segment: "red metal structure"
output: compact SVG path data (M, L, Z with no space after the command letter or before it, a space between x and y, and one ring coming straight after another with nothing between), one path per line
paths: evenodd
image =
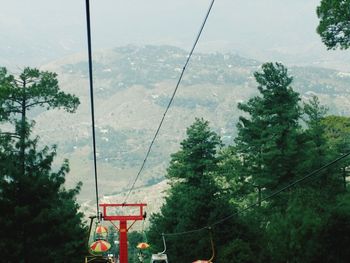
M120 222L119 229L119 257L120 263L128 263L128 258L127 233L128 231L136 221L140 220L144 220L144 217L143 208L148 205L144 204L101 204L98 206L102 207L102 215L104 220L109 221L118 221ZM107 208L112 208L114 207L121 207L123 208L128 207L132 207L139 208L139 213L135 215L112 215L107 213ZM127 221L133 221L133 223L128 227L127 225Z

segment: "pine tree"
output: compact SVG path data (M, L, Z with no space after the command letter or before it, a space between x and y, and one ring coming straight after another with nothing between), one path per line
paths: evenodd
M166 198L165 204L162 207L160 213L156 214L151 217L151 226L148 235L151 242L157 244L160 250L162 248L161 233L177 233L202 228L207 226L219 219L224 218L234 212L234 208L228 202L227 198L223 196L221 190L216 183L213 175L217 167L217 151L221 145L220 137L209 129L208 122L201 119L197 119L187 130L187 138L181 142L181 149L176 153L171 156L170 166L167 171L167 177L170 181L171 187ZM210 258L211 254L209 235L208 230L203 230L183 235L167 236L168 252L171 261L178 262L189 262L199 259ZM237 222L237 218L233 217L229 223L220 225L218 229L213 229L214 237L217 251L221 249L223 245L236 238L240 237L240 233L245 229Z
M238 125L238 135L235 140L236 144L236 151L238 156L241 161L241 172L249 184L261 190L265 190L272 191L296 178L296 170L299 154L298 139L300 127L299 120L301 116L301 110L299 104L300 98L298 93L291 88L292 78L288 76L286 68L282 64L265 63L262 67L262 72L256 72L254 75L257 82L260 95L252 98L246 103L239 103L238 108L247 114L240 117Z
M237 141L230 159L233 167L231 182L236 184L231 188L239 192L242 188L247 193L246 199L250 199L249 191L254 193L254 187L258 186L262 190L265 198L270 191L274 191L306 175L338 157L341 148L346 152L348 133L345 119L336 121L332 118L326 116L327 109L321 105L316 97L305 103L303 109L299 105L299 95L290 88L292 80L287 74L287 70L280 64L274 64L269 63L262 66L262 73L255 73L260 95L238 106L247 114L239 119ZM266 244L265 250L269 254L267 262L285 262L286 257L291 262L319 262L319 252L329 246L328 240L333 232L339 236L336 230L336 224L328 227L330 218L336 215L329 215L331 208L337 205L337 199L344 189L340 183L340 166L346 168L347 161L323 171L309 180L285 193L281 193L260 209L250 213L258 217L260 222L260 230L266 234L262 239ZM341 218L338 222L346 233L347 228L344 224L348 211L342 211ZM341 261L346 253L340 253ZM300 125L302 118L305 125ZM244 182L249 186L244 188Z
M338 118L326 116L327 109L321 105L316 97L305 103L303 107L299 106L300 96L290 88L292 81L283 65L268 63L262 66L262 72L255 73L255 77L258 84L259 95L238 106L245 114L239 119L236 145L224 151L219 166L226 178L231 187L231 195L240 206L258 201L286 185L304 176L328 163L347 151L349 134L347 118ZM246 220L251 220L250 230L258 229L262 236L255 235L255 242L259 242L261 246L260 250L267 252L260 255L261 262L295 262L331 262L328 256L319 257L319 251L326 251L331 248L330 241L333 233L341 239L337 226L347 231L346 220L349 213L345 204L341 211L332 212L332 207L338 206L338 200L346 188L346 181L348 161L344 161L319 173L315 176L299 185L280 194L266 203L259 203L261 207L248 212L242 217ZM258 262L248 256L258 249L254 249L254 242L247 243L237 240L228 244L223 253L228 256L235 255L235 259L244 262ZM346 252L336 249L336 253L331 255L341 262L346 258ZM239 246L245 254L233 252ZM343 171L343 185L339 180ZM344 243L348 243L345 236Z
M55 173L52 168L52 164L56 155L56 146L38 149L38 137L31 139L31 132L34 122L29 120L27 112L36 107L57 108L63 107L69 112L74 112L80 102L77 97L60 92L55 74L27 68L20 75L18 79L8 74L3 67L0 71L0 122L12 125L13 129L7 132L0 131L0 206L1 210L0 223L7 231L0 231L0 249L2 253L2 261L7 262L81 262L85 251L85 238L86 230L82 222L83 215L78 211L79 207L76 201L76 196L79 192L81 184L70 190L64 189L65 175L70 171L67 159Z
M26 139L30 133L34 123L28 121L27 114L30 109L43 107L47 109L62 108L69 112L74 113L80 102L78 98L70 94L60 91L58 84L57 75L54 73L43 71L33 68L25 68L21 74L16 78L15 76L8 74L6 68L0 68L0 84L2 92L0 94L0 122L4 121L13 124L15 128L15 132L13 133L9 132L4 134L18 139L17 143L19 148L19 157L21 161L20 172L25 173L24 168L26 143Z

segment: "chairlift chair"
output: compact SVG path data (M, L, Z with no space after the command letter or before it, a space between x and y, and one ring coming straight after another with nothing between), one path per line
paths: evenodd
M115 259L114 258L110 258L105 256L94 256L90 255L92 256L86 256L85 259L85 263L114 263L115 261Z
M90 225L87 240L87 244L88 250L90 255L86 256L85 259L85 263L114 263L115 261L112 257L106 256L104 252L108 251L110 247L110 244L106 241L107 235L107 228L101 225L100 223L100 219L97 221L94 232L93 237L94 242L90 243L89 245L90 238L93 222L97 217L95 216L90 216Z
M150 263L169 263L168 258L166 253L165 253L167 248L166 245L164 234L162 234L163 243L164 249L163 251L156 254L152 254L151 261Z
M157 254L152 254L151 261L151 263L168 263L168 259L166 254L159 253Z

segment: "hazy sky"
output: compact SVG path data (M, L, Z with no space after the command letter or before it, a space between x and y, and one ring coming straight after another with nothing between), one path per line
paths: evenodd
M338 68L350 60L349 51L335 52L327 52L315 30L318 22L315 11L320 0L216 0L199 46L197 50L206 52L221 51L230 51L261 60L285 60L290 63L299 64L306 63L323 66L328 63L331 67L336 63ZM1 40L0 55L0 64L43 63L72 53L86 52L85 0L0 0L0 36ZM211 0L91 0L92 34L94 50L129 44L168 44L178 46L188 50L191 46L198 31Z

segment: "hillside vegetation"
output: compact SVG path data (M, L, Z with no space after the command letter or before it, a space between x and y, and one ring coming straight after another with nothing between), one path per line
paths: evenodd
M120 192L127 188L140 166L174 88L187 55L187 51L171 46L126 46L108 50L99 51L94 54L94 78L99 180L102 194L111 194ZM161 131L139 182L140 185L151 185L163 180L170 154L178 150L179 143L184 137L186 127L193 123L195 117L203 117L210 121L212 128L222 137L224 144L232 144L236 133L236 124L240 113L237 109L237 103L246 101L257 92L253 72L258 70L262 62L241 57L235 54L212 53L208 54L197 53L191 61L178 92ZM49 64L44 68L58 73L61 88L77 95L80 99L81 105L76 114L67 118L62 117L59 112L35 112L36 128L44 144L57 143L62 157L70 158L71 172L67 179L68 185L80 180L84 183L80 199L85 200L90 199L94 184L92 172L90 99L89 94L86 55L76 55ZM322 103L330 107L330 112L339 115L349 114L350 110L347 106L350 102L348 86L350 74L321 68L305 67L290 67L289 72L293 77L293 87L305 100L316 94Z

